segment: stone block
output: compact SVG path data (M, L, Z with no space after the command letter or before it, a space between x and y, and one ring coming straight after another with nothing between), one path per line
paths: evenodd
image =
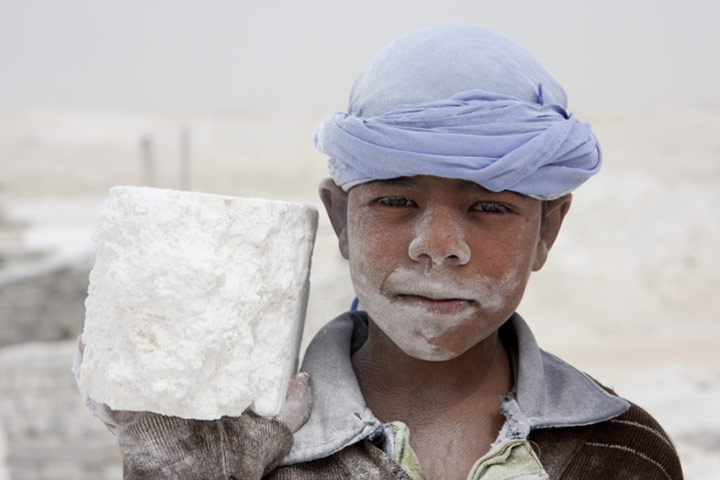
M90 282L83 339L86 345L80 383L91 397L116 409L154 412L187 418L212 419L227 415L239 415L248 407L260 415L271 416L279 413L290 376L295 372L308 295L310 262L317 223L316 208L293 203L137 187L116 187L112 189L95 233L98 251Z

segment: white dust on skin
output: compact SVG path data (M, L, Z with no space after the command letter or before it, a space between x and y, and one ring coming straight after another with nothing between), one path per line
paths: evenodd
M351 263L353 282L358 298L374 322L400 349L411 357L429 361L443 361L455 358L483 340L504 322L508 301L523 283L523 279L518 270L509 271L500 280L478 279L474 285L458 285L446 271L440 274L420 272L400 267L389 275L381 288L366 275L354 269ZM454 299L441 311L435 310L417 297L440 300ZM462 340L460 346L445 346L442 340L451 335Z
M485 339L504 323L519 303L530 273L523 259L514 260L502 275L477 276L471 279L458 277L456 267L448 262L430 267L407 258L398 267L388 266L386 258L375 258L370 252L378 250L372 243L381 242L385 244L397 240L389 238L380 239L357 235L355 239L357 251L350 254L350 271L356 294L372 320L401 350L411 357L429 361L443 361L458 357ZM434 304L426 299L444 301Z
M350 273L356 294L372 320L403 352L412 357L430 361L443 361L458 357L487 338L507 320L520 302L529 277L534 258L521 240L513 247L499 249L491 244L482 247L496 249L493 254L501 256L493 260L470 257L489 253L473 250L466 240L461 218L453 218L453 212L429 206L411 229L381 227L373 214L363 215L363 210L350 208L348 227Z

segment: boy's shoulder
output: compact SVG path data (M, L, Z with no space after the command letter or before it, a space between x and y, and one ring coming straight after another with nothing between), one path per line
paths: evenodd
M637 405L630 403L630 408L620 416L591 425L562 428L552 428L533 430L529 438L538 456L552 479L601 478L632 478L674 480L683 478L681 465L676 450L667 434L657 421L647 412ZM612 390L602 387L613 394Z

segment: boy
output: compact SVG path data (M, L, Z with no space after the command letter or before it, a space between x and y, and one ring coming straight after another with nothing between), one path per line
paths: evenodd
M277 420L262 420L250 414L213 422L191 421L143 413L113 412L90 401L91 406L119 437L127 478L414 479L607 478L682 479L679 460L665 432L647 413L617 396L567 364L539 349L526 323L516 312L531 272L542 268L571 203L571 191L600 169L599 146L589 127L567 114L564 90L524 49L498 34L467 25L421 29L397 39L375 57L353 85L348 113L328 116L317 130L316 146L330 157L331 178L321 182L320 193L349 266L353 284L363 310L348 311L327 325L310 344L302 368L312 379L312 407L306 373L294 378L285 407Z

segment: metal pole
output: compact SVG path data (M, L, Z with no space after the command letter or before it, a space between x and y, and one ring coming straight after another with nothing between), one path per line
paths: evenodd
M155 182L155 173L153 153L153 142L150 136L147 135L142 137L140 142L141 158L143 173L143 184L146 186L154 186Z
M188 127L183 127L180 132L180 190L190 190L191 186L190 177L190 131Z

